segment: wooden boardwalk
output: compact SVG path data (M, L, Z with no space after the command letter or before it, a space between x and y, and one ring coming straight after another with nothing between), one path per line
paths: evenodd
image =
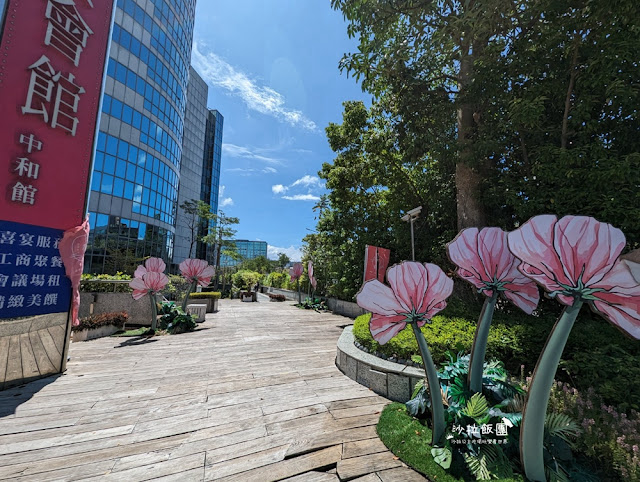
M0 392L0 480L87 480L263 481L280 480L325 482L356 479L361 482L408 482L426 480L397 461L376 436L375 427L380 411L388 401L346 377L335 367L336 343L344 325L352 323L348 318L296 309L289 303L271 303L262 298L260 304L223 300L218 313L210 315L196 332L148 339L106 338L71 345L67 373Z

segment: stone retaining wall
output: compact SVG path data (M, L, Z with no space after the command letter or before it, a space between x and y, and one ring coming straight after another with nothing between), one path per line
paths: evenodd
M353 319L367 312L355 303L337 299L335 298L327 298L326 301L328 307L333 313L348 317ZM277 294L283 294L287 300L298 302L298 292L279 288L268 287L266 293ZM301 295L302 300L306 299L307 294L303 292Z
M127 312L129 316L128 323L147 326L151 326L151 305L147 296L137 301L133 299L131 293L94 293L80 292L81 298L79 312L79 317L85 317L91 314L99 314L113 312ZM93 311L90 309L93 304Z
M362 351L354 345L353 326L347 326L338 341L336 363L339 369L346 375L361 384L371 389L378 394L394 401L405 402L409 400L417 382L425 377L424 370L384 360Z

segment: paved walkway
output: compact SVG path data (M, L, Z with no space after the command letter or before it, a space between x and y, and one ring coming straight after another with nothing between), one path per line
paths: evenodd
M334 365L337 340L348 318L296 309L289 303L271 303L262 298L260 303L221 300L219 312L208 316L196 332L148 339L108 338L72 344L67 373L0 393L0 479L20 480L189 480L260 481L281 480L326 482L353 479L362 482L410 482L424 479L393 458L376 436L375 424L386 401L342 374Z

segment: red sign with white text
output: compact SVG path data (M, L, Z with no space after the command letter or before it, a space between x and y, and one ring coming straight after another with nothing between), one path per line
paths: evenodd
M114 0L9 0L0 49L0 104L2 108L0 119L0 173L0 220L66 230L82 224L91 164L106 54L109 40Z

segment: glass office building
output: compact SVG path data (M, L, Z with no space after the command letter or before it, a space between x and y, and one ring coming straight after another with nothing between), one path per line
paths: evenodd
M227 256L222 255L221 258L220 266L224 267L229 266L235 266L246 260L253 259L262 256L267 257L267 241L233 240L235 244L237 251L241 258L237 261Z
M168 261L173 258L186 105L195 8L195 0L118 0L111 44L89 203L91 231L85 262L85 272L110 273L120 270L131 272L143 256L158 256Z
M218 214L219 188L221 161L222 137L224 118L217 110L212 109L208 111L206 126L203 169L201 181L201 199L211 206L211 212ZM205 259L211 263L215 264L216 251L215 246L198 243L198 258ZM211 228L215 228L215 223L211 222Z

